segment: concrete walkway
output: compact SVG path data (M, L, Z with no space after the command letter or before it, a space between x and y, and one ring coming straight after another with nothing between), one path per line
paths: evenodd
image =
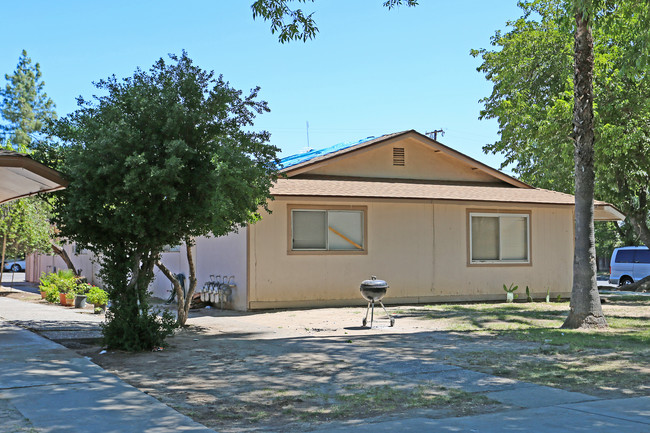
M400 419L392 421L373 423L364 422L342 423L314 431L311 433L340 432L348 431L380 433L387 432L461 432L484 433L519 432L552 433L578 432L601 433L650 433L650 397L640 397L631 399L602 400L594 402L558 405L473 416L441 419L421 418Z
M14 324L9 321L40 330L45 333L69 333L63 330L67 326L85 332L89 336L96 336L102 316L82 313L78 310L35 304L0 297L0 420L0 432L100 432L104 433L139 432L162 433L170 432L213 432L107 372L89 360L62 346Z
M36 431L41 432L205 432L211 431L128 384L72 351L24 328L32 329L58 340L71 334L97 337L102 318L87 311L26 302L0 297L0 426L0 432ZM364 351L359 353L359 359L386 374L397 374L411 379L482 394L505 405L502 412L467 417L436 419L427 417L424 411L409 418L369 419L323 424L316 426L318 432L341 432L350 431L371 432L414 431L467 432L633 432L637 433L650 432L650 397L604 400L587 395L493 376L441 363L428 362L415 358L394 359ZM350 356L348 351L340 356Z

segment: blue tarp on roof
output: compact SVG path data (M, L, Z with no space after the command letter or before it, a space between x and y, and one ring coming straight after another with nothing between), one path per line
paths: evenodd
M345 149L349 148L376 138L377 137L369 137L353 142L341 143L319 150L311 150L311 151L293 155L280 159L280 168L283 169L294 166L309 160Z

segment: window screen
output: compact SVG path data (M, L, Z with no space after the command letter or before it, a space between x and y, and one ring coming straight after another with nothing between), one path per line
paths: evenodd
M508 261L526 261L528 258L528 242L527 217L500 217L501 231L501 243L502 249L501 256L501 260Z
M496 217L472 217L472 260L499 260L499 219Z
M300 210L293 210L292 215L293 243L293 249L303 249L324 250L327 246L327 234L326 229L327 213L324 211Z
M292 250L319 250L342 251L362 251L364 247L364 211L332 210L292 210Z
M476 214L470 214L471 228L471 244L470 248L471 262L503 262L524 263L529 262L529 215Z

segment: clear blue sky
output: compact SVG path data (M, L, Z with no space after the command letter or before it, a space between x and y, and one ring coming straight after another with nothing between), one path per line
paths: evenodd
M300 152L307 145L306 120L310 126L309 138L311 147L320 148L343 142L410 129L424 132L443 128L446 134L439 141L498 169L502 157L483 154L481 147L498 139L496 121L479 121L479 99L491 93L491 86L476 69L480 62L469 55L470 48L486 48L496 29L503 29L506 21L521 16L515 0L449 2L440 0L422 0L418 7L389 10L381 6L383 0L318 0L303 7L313 10L320 31L314 41L280 44L266 22L253 20L250 5L253 0L172 0L141 1L35 0L3 2L0 20L0 73L11 73L15 68L22 48L41 65L47 93L55 101L59 117L76 109L76 96L90 97L94 92L93 82L113 74L119 77L131 76L136 67L147 69L159 58L185 49L198 66L222 74L234 87L246 90L261 85L260 97L269 103L272 112L257 118L256 127L271 132L271 142L282 150L282 156Z

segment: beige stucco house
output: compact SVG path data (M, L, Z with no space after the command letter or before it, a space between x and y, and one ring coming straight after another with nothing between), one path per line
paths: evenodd
M361 305L365 302L359 294L360 282L374 275L390 284L385 303L414 303L504 299L503 285L529 286L533 296L544 297L548 288L552 295L568 296L571 290L574 229L574 196L535 188L483 164L415 131L410 130L282 159L284 178L279 179L271 191L275 199L270 204L271 214L264 214L262 220L226 237L197 239L195 254L200 285L212 275L234 275L237 287L233 294L232 307L241 310L294 307ZM596 202L596 220L622 220L623 215L606 202ZM164 261L176 271L187 271L182 249L165 253ZM154 283L153 292L165 298L172 287L161 274Z

